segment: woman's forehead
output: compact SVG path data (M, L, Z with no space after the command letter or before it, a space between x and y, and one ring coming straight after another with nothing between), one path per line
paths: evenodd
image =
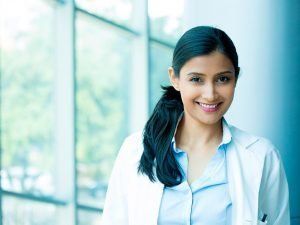
M205 75L206 74L215 74L223 72L228 71L234 72L234 67L231 61L228 57L223 54L218 52L215 52L208 55L198 56L194 57L186 62L183 67L182 67L180 72L184 74L197 73Z

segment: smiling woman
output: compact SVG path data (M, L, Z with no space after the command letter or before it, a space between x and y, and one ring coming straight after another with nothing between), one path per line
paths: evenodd
M172 65L168 70L172 86L162 87L164 92L154 109L142 132L135 133L126 138L121 148L112 172L106 197L102 224L137 225L143 224L148 225L194 224L235 225L259 225L268 223L274 225L290 225L288 186L285 173L279 152L269 140L248 133L228 124L224 117L233 100L240 69L238 65L238 57L234 44L224 31L213 27L205 26L199 26L191 29L184 33L177 43L173 55Z

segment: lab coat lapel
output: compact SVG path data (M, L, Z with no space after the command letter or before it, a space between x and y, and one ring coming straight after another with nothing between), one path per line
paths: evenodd
M243 184L242 179L243 181L242 174L240 168L240 164L239 157L237 152L234 148L235 146L231 144L230 144L227 149L226 153L228 181L229 189L232 202L232 224L243 224L243 213L244 201Z
M261 177L262 163L259 163L259 159L255 158L254 154L248 149L250 146L258 140L257 138L250 136L245 137L236 132L233 134L234 140L228 146L226 153L227 157L227 163L229 188L232 201L233 205L232 216L232 224L237 225L243 224L244 225L253 225L257 223L258 196Z

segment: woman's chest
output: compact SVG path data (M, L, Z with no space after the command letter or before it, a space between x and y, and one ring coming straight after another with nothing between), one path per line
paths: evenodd
M187 158L182 160L186 160L185 167L186 165L186 174L187 180L190 185L196 180L202 176L203 176L204 173L210 162L216 153L214 153L216 152L212 153L192 154L188 154L185 156L183 156Z
M222 157L218 158L206 160L207 168L203 170L202 175L199 173L194 173L197 175L194 181L189 184L186 178L180 185L172 187L165 187L164 189L160 206L158 224L221 224L223 225L228 223L231 218L231 201L227 183L226 168L224 161L222 161ZM185 161L186 157L182 157L179 161L184 170L188 172L188 166ZM197 166L192 169L200 169ZM219 204L212 204L217 202Z

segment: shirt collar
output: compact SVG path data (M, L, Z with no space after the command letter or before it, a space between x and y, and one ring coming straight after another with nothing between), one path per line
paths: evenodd
M232 139L232 135L230 130L229 127L229 126L225 118L223 117L222 116L222 121L223 135L221 144L219 146L224 144L225 145L230 143Z
M183 117L184 113L184 110L179 117L179 118L176 125L175 132L174 131L173 137L171 143L172 147L173 147L172 149L176 152L181 152L181 151L177 149L175 140L175 136L179 123Z
M223 135L221 143L219 144L218 148L219 150L220 146L229 144L230 143L232 139L232 135L227 122L225 118L223 117L222 116L222 121ZM176 151L174 152L178 153L183 151L181 150L176 147L175 136L179 123L183 117L184 114L184 110L181 115L180 115L176 125L175 131L173 136L171 144L173 151Z

